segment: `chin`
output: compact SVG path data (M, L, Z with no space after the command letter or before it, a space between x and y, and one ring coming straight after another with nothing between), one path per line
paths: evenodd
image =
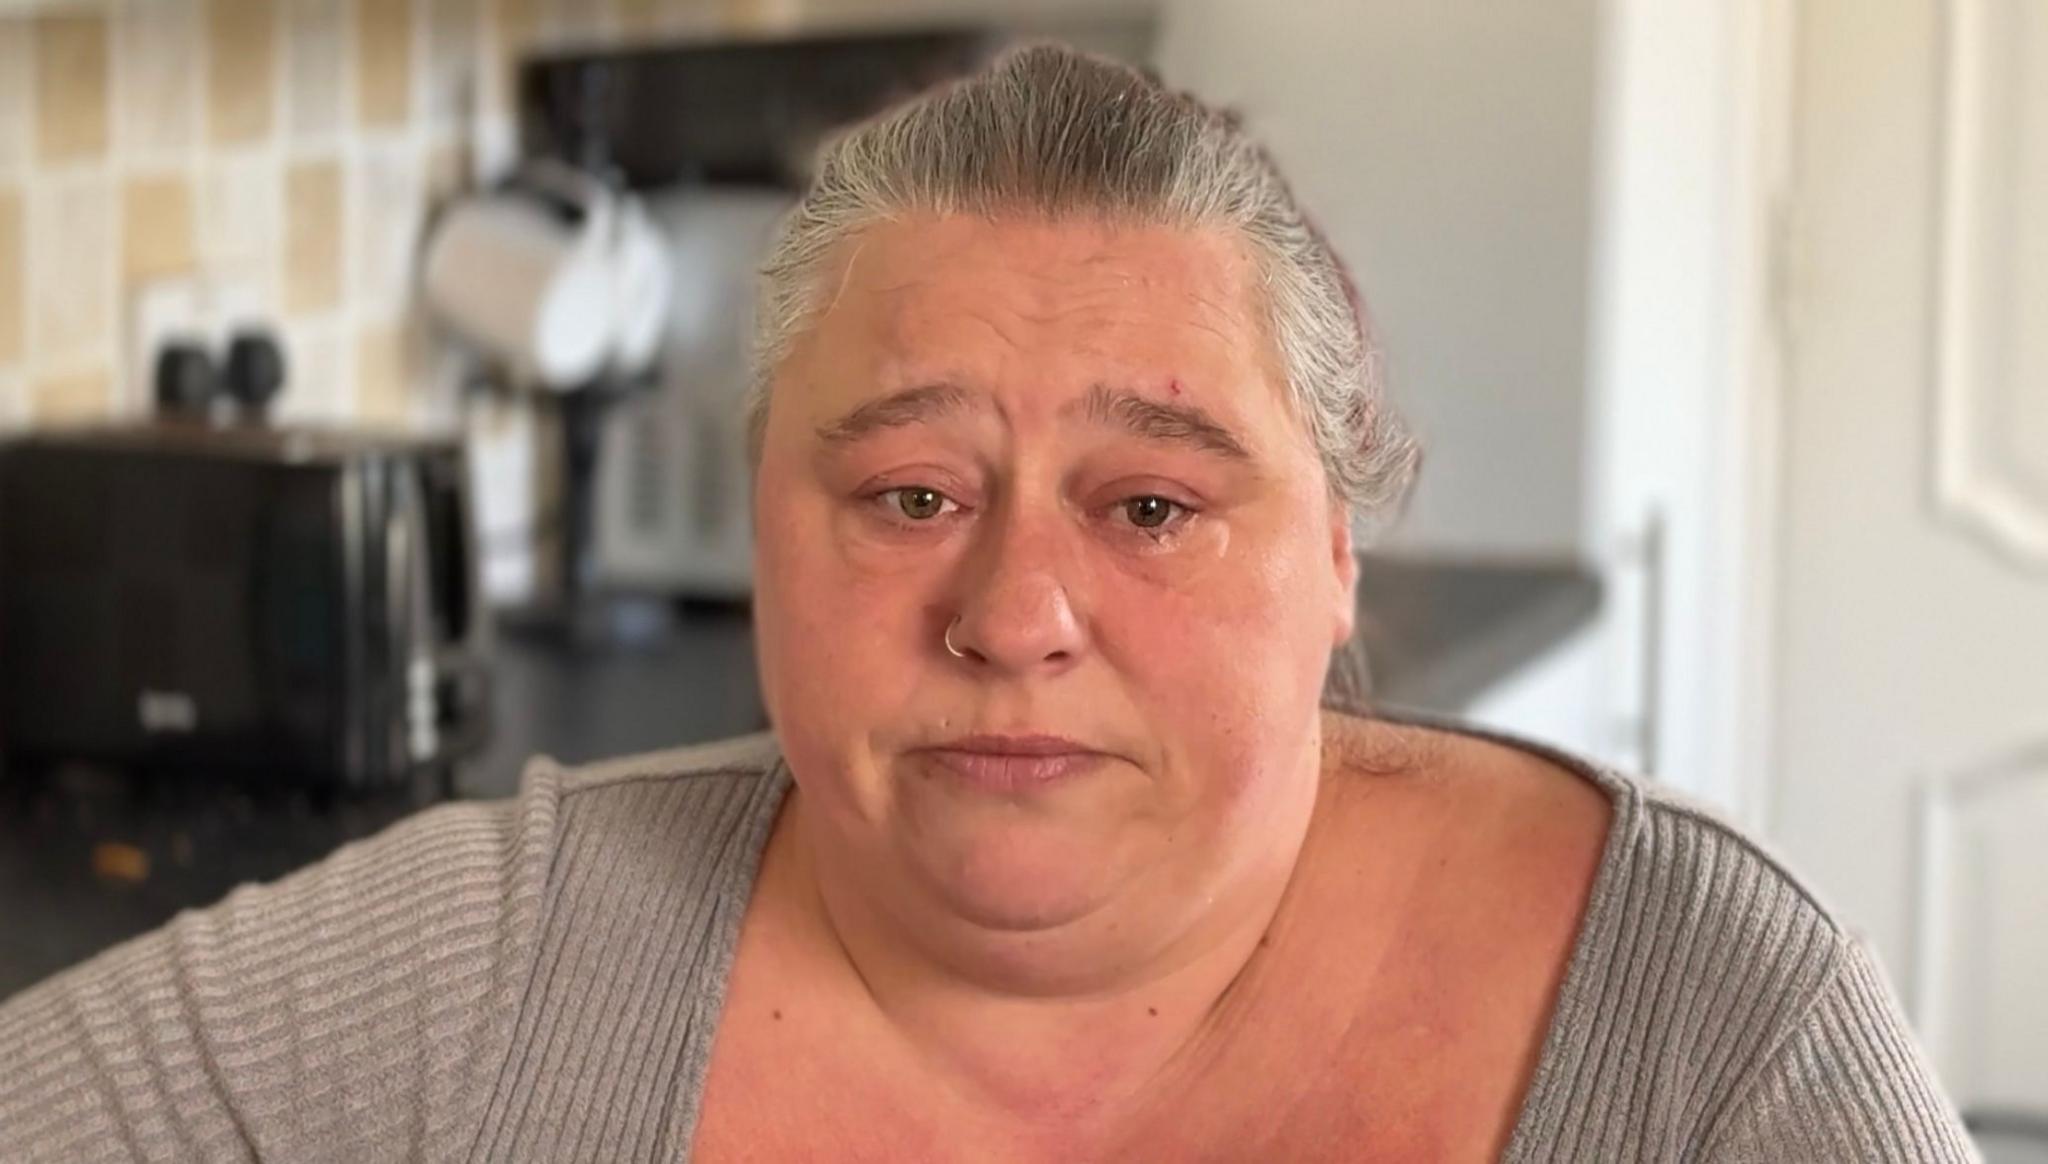
M948 912L974 926L992 931L1023 933L1053 930L1091 915L1108 902L1120 880L1110 846L1100 836L1085 836L1054 821L1009 820L977 821L977 828L947 829L944 835L922 837L911 863Z

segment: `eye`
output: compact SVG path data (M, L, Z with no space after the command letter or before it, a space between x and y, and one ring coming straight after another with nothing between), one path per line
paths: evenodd
M940 492L925 486L906 486L882 491L874 496L913 521L925 521L948 511L947 506L957 510L957 504Z
M1190 508L1167 498L1155 495L1142 495L1126 499L1119 503L1125 516L1132 526L1142 530L1155 531L1163 530L1186 519L1192 512Z

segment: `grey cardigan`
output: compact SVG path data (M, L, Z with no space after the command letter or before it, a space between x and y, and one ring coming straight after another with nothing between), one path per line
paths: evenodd
M0 1008L0 1160L679 1161L687 1158L730 965L760 854L789 780L772 736L762 735L569 770L536 760L515 799L437 806L273 884L249 886L23 992ZM1866 947L1757 844L1658 786L1601 770L1537 744L1493 736L1567 764L1610 796L1616 809L1586 917L1507 1156L1510 1161L1956 1161L1976 1158Z

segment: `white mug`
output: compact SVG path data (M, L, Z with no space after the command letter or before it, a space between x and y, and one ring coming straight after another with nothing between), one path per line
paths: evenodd
M430 237L421 275L428 302L458 333L542 385L563 391L580 387L602 372L617 346L615 253L620 209L617 197L599 181L562 166L530 166L505 188L459 201L446 209Z

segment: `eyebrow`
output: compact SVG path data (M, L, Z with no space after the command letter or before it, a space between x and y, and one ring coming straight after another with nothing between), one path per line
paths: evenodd
M1227 427L1197 405L1159 402L1127 389L1098 384L1062 411L1068 416L1077 413L1093 423L1117 428L1146 441L1183 444L1241 462L1254 460L1246 445ZM981 400L951 383L934 383L907 388L865 403L839 418L818 427L817 434L824 443L839 445L853 443L880 431L928 423L974 408Z
M1134 436L1149 441L1184 444L1234 460L1249 461L1253 459L1245 444L1226 426L1194 404L1175 404L1154 400L1130 390L1098 384L1066 411L1078 411L1092 422L1120 428Z
M817 436L827 444L844 444L854 442L880 431L926 423L966 410L975 403L960 387L946 383L934 383L904 389L865 403L841 417L817 428Z

